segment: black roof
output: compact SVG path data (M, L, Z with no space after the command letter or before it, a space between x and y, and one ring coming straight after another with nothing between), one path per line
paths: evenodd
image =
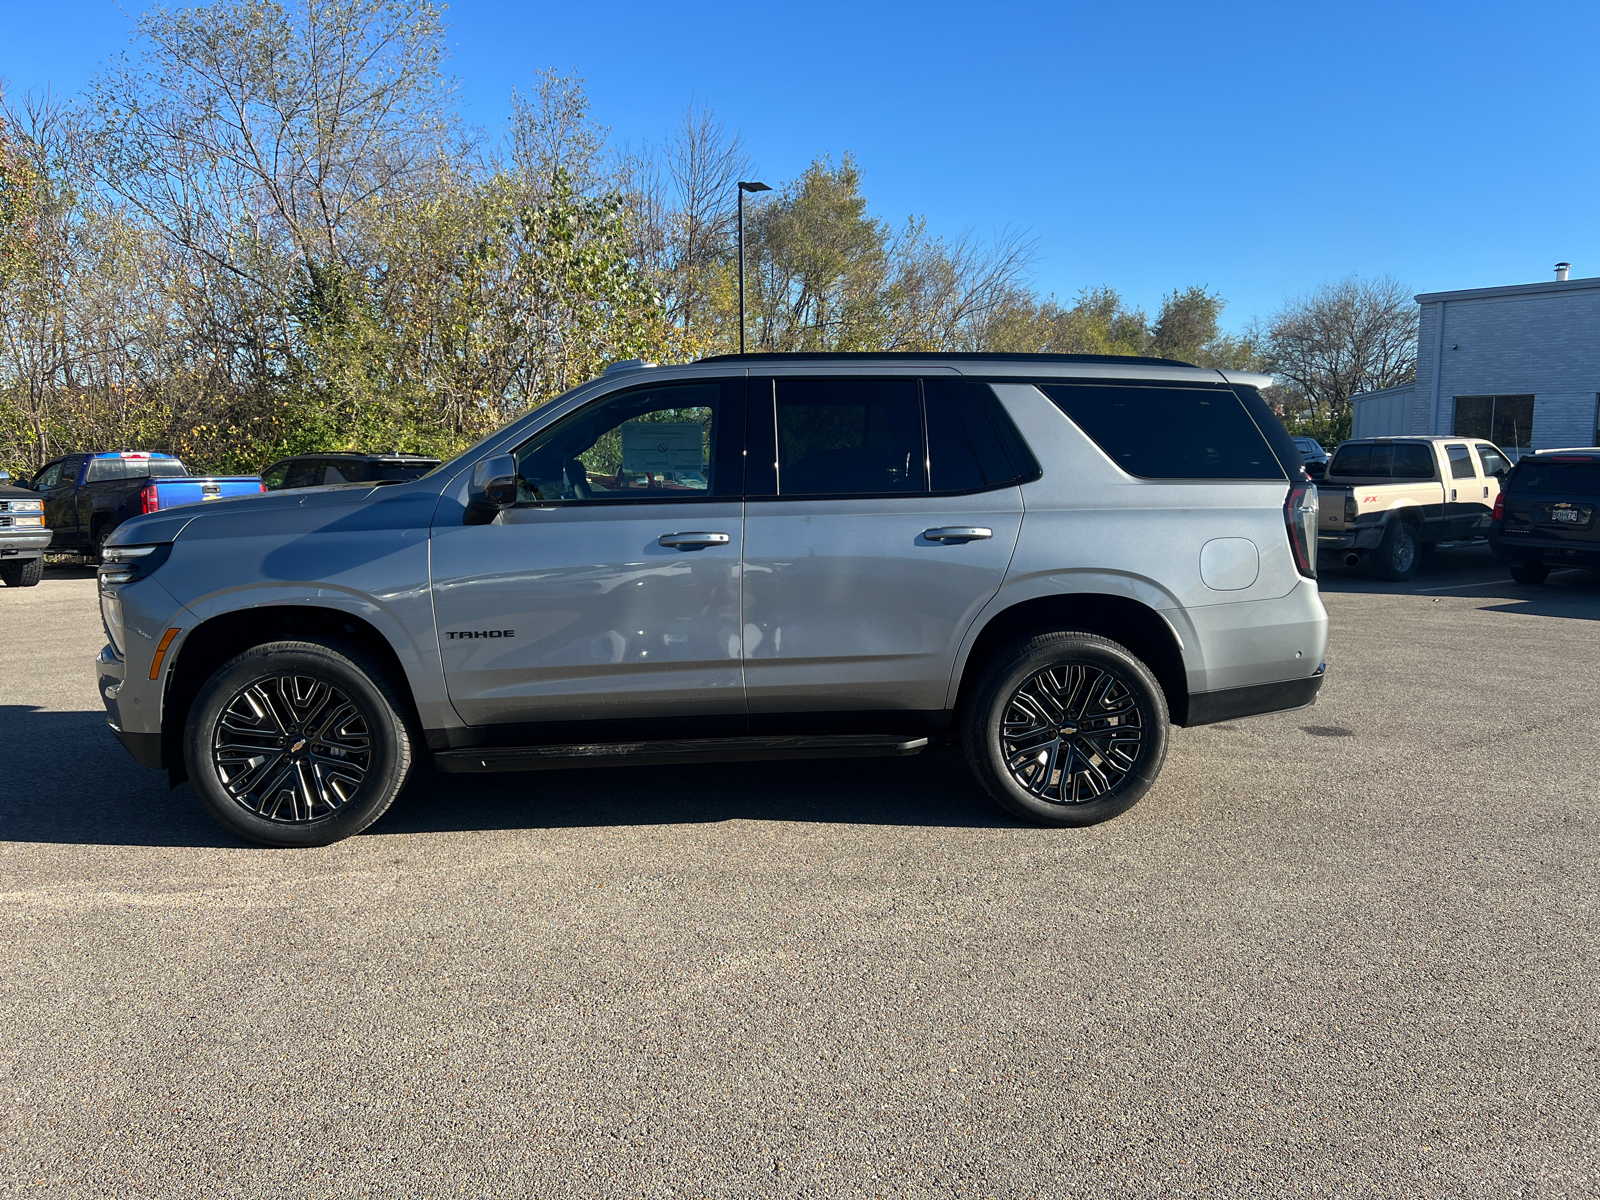
M983 352L814 352L723 354L704 357L698 362L739 362L762 363L799 361L810 362L883 360L934 360L1055 364L1114 364L1183 367L1194 367L1195 364L1166 358L1116 355Z

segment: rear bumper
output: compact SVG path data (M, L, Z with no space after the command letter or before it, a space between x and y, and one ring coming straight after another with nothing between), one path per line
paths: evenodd
M1600 544L1574 545L1571 541L1520 535L1507 536L1491 527L1488 540L1492 551L1498 556L1513 561L1540 562L1556 566L1600 567Z
M1375 549L1381 543L1383 531L1382 525L1373 525L1339 531L1318 531L1318 552L1341 553L1353 550Z
M1190 694L1186 725L1191 727L1244 717L1307 707L1315 702L1325 677L1325 664L1319 666L1317 673L1307 678L1233 688L1220 691Z

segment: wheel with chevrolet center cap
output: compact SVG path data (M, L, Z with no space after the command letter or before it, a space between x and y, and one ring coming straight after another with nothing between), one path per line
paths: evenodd
M398 695L379 666L353 646L308 638L264 644L243 652L220 667L203 686L190 711L184 734L185 763L192 784L213 817L238 835L265 845L288 848L324 845L352 835L372 824L388 809L406 781L412 762L411 741Z
M1027 636L999 651L983 673L963 716L962 739L970 767L993 797L1014 814L1037 824L1085 827L1125 813L1152 786L1163 764L1170 722L1164 694L1148 668L1122 645L1089 633L1058 631Z

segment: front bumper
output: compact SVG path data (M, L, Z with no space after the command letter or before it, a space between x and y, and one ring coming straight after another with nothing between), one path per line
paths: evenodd
M10 527L0 529L0 558L11 559L37 557L45 552L53 538L53 531L48 529L23 531Z
M163 767L162 735L159 731L149 732L126 729L122 708L122 692L127 679L127 664L117 656L113 646L107 644L95 658L95 669L98 689L106 711L108 726L123 745L140 765L155 768ZM137 711L133 715L137 719Z

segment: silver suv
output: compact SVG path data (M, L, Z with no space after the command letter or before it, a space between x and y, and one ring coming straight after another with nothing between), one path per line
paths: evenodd
M1070 356L841 354L721 357L675 368L622 363L415 480L276 493L133 518L115 531L99 579L108 644L96 664L112 729L139 762L187 779L220 822L244 837L281 847L324 844L364 829L390 806L420 756L451 772L911 754L939 740L960 740L977 780L1013 814L1049 825L1086 825L1123 813L1155 782L1170 729L1309 705L1320 689L1328 621L1315 583L1316 501L1293 443L1256 391L1267 378L1161 360Z

